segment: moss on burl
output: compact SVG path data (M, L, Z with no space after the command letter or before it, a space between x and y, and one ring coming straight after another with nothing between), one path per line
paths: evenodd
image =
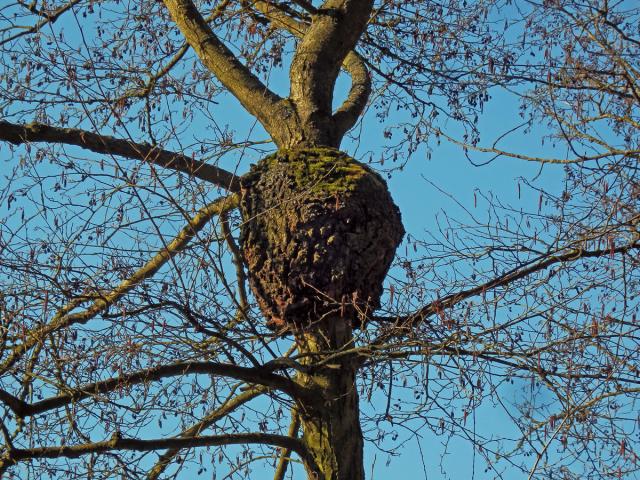
M241 246L248 268L251 287L270 326L279 329L293 326L305 326L325 318L347 317L353 320L361 319L378 307L384 278L404 233L399 211L391 199L385 181L371 169L336 150L323 148L279 152L260 161L242 180L241 212L244 219L241 234Z

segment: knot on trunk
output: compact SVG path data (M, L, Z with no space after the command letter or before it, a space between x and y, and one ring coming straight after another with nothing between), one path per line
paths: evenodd
M374 309L379 308L383 282L404 232L399 211L392 200L384 180L374 171L337 150L316 148L290 151L280 151L260 161L242 180L241 210L243 218L241 233L241 246L248 268L251 288L270 326L275 329L306 326L315 321L338 316L350 319L363 318Z

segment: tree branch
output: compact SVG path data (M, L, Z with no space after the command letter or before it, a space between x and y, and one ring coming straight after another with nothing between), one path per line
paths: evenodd
M636 149L623 150L609 145L601 145L609 150L604 151L606 152L589 155L576 156L572 158L563 159L548 157L540 157L527 155L496 148L495 146L489 147L482 147L458 140L448 135L441 130L437 130L437 134L442 136L450 142L467 150L477 151L483 153L490 153L494 155L489 162L500 157L505 157L543 164L574 164L591 162L610 158L611 157L633 157L638 158L640 155L640 150ZM562 123L561 118L553 114L558 123ZM596 143L596 138L588 138Z
M340 139L354 125L364 109L371 93L371 79L368 69L364 60L355 50L351 50L344 59L342 67L349 75L351 79L351 87L347 98L333 116L333 135ZM253 5L276 27L286 30L296 37L303 38L308 31L310 25L291 17L276 5L268 1L256 0Z
M237 58L218 38L191 0L163 0L172 18L190 45L203 63L234 96L238 99L245 109L259 120L279 146L287 142L286 137L290 134L284 126L290 123L286 120L292 115L289 103L270 90L244 65Z
M411 314L397 317L375 317L375 320L395 323L400 330L410 329L415 325L423 321L432 315L451 307L466 299L483 293L501 286L507 285L514 281L521 279L559 263L563 263L585 258L595 258L618 253L626 253L632 250L640 250L640 241L635 241L618 247L594 250L586 250L579 248L566 248L562 254L547 255L540 259L528 263L523 266L514 269L481 285L449 295L433 301Z
M237 194L232 196L220 198L200 209L196 215L190 220L189 225L183 228L176 237L143 266L119 285L108 293L101 295L86 309L75 313L71 312L87 301L87 297L73 299L58 311L49 324L30 331L23 343L14 346L11 353L0 367L0 373L4 373L10 368L31 348L52 332L65 328L73 324L84 324L109 307L146 279L151 277L166 263L184 249L195 236L214 216L227 209L234 208L237 204Z
M20 125L0 120L0 139L16 145L28 142L40 142L75 145L97 153L115 155L143 161L184 173L209 182L233 192L239 192L239 180L235 175L221 168L195 160L182 154L161 149L146 143L139 144L128 140L98 134L80 129L66 128L60 128L38 123Z
M286 449L281 453L276 470L274 476L274 480L283 480L286 473L287 468L290 461L291 449ZM300 427L300 418L298 414L297 409L295 407L291 409L291 421L288 432L288 436L292 438L296 438L298 431Z
M179 437L188 438L194 438L211 425L237 408L269 390L266 386L253 386L248 390L228 400L219 408L210 413L199 422L182 432ZM175 456L180 452L180 448L171 448L161 455L157 462L147 475L147 480L157 480L167 467ZM294 437L294 435L289 436Z
M21 29L18 33L12 35L7 38L0 41L0 46L4 45L23 36L35 33L39 31L48 24L53 24L66 12L72 9L75 5L79 4L82 0L71 0L68 4L60 6L60 7L50 13L38 12L42 19L36 23L31 27L25 29Z
M340 138L355 125L367 104L371 91L371 78L365 62L361 56L355 51L350 51L342 65L349 74L351 78L351 87L347 98L333 115L335 134Z
M19 398L12 395L3 389L0 389L0 401L4 403L7 407L19 417L23 416L22 414L28 407L30 405L23 401Z
M3 391L2 399L14 412L20 418L41 414L93 396L108 393L121 387L164 379L164 378L194 374L203 374L223 376L233 378L249 383L277 389L286 393L293 398L310 398L309 392L292 380L273 373L276 368L280 368L277 364L259 367L243 367L235 365L212 362L178 362L178 363L151 368L81 386L68 392L30 404L23 402Z
M303 124L309 131L305 133L312 138L316 136L322 137L322 130L327 128L327 122L332 122L332 102L335 84L340 67L347 56L354 48L367 24L373 5L372 0L327 0L312 18L312 22L295 52L290 71L291 97ZM333 142L340 142L333 131ZM343 125L348 123L345 118ZM367 89L361 89L363 94ZM348 111L354 110L351 106ZM366 85L366 81L361 87Z
M64 445L48 447L39 447L27 449L19 449L8 447L5 456L0 462L0 474L4 473L7 469L20 461L35 458L77 458L84 455L125 450L144 452L166 449L245 444L265 444L293 450L309 463L311 460L303 443L297 439L281 435L262 433L242 433L188 438L176 437L145 440L132 438L122 438L116 432L111 439L105 441L68 446Z

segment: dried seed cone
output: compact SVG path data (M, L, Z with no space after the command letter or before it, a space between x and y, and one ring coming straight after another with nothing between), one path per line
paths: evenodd
M251 288L270 327L277 329L307 326L324 318L346 317L358 324L357 319L362 319L379 305L383 282L404 232L399 210L392 200L384 180L369 168L337 150L327 149L310 149L291 151L281 151L262 160L243 178L241 208L243 219L241 246L248 268Z

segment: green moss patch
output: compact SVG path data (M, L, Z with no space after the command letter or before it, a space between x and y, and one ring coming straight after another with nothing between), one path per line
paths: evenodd
M337 150L326 148L280 151L267 157L253 167L250 173L245 178L247 183L251 183L268 171L283 170L298 190L317 197L329 196L354 191L362 179L368 176L379 177L376 173L366 166L354 160L347 155ZM382 182L381 178L377 179Z

